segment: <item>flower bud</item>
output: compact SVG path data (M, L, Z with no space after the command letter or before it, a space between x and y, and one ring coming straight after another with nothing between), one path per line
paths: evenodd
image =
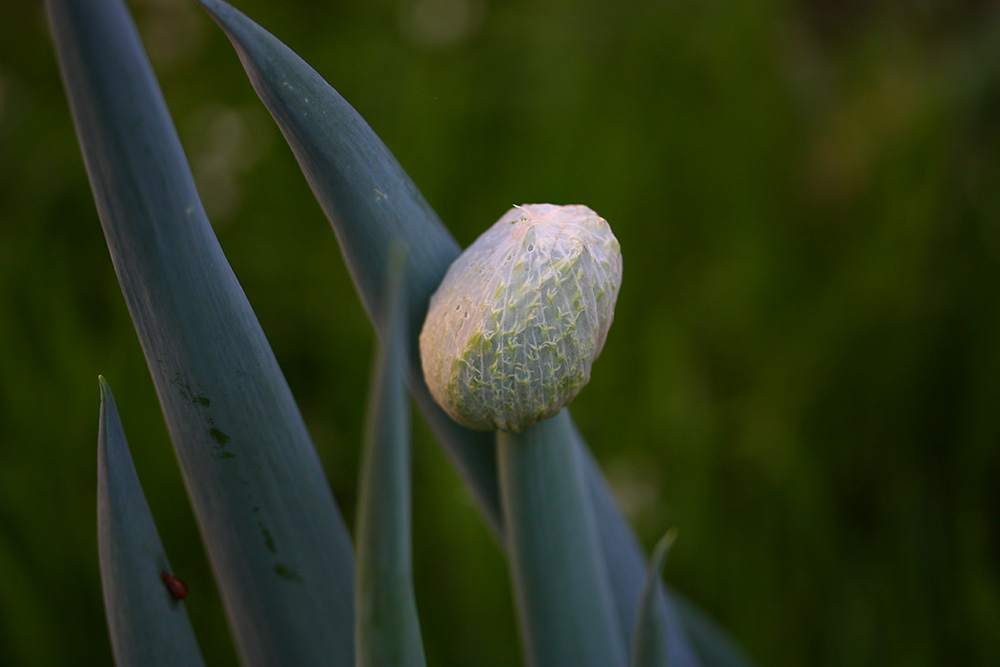
M474 429L519 432L540 419L551 417L570 402L589 380L592 362L599 355L611 324L622 275L621 249L607 222L586 206L537 205L515 206L481 236L452 264L431 301L419 341L424 376L434 398L455 421Z

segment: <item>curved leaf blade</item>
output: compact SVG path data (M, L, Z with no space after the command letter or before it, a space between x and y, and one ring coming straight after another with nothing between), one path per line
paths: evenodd
M362 468L357 526L356 647L359 667L423 667L425 663L412 577L411 542L411 454L409 406L404 377L407 309L403 284L406 256L401 246L390 257L383 321L386 325L386 333L373 368L368 420Z
M98 444L98 471L97 500L99 557L106 615L116 664L171 667L182 664L196 667L204 663L183 603L173 598L161 580L161 572L172 572L134 467L111 390L104 378L99 376L101 399Z
M599 534L611 587L614 592L621 631L627 642L631 639L646 578L646 568L642 549L616 504L612 493L577 428L570 420L566 426L584 460L591 502L597 523L600 527ZM658 617L660 632L667 640L670 664L677 667L696 666L700 663L690 644L673 603L658 579L655 590L658 604L663 606L665 612Z
M581 458L570 433L568 412L564 410L554 417L534 424L518 434L497 432L498 463L505 520L505 534L523 639L529 664L545 667L607 667L627 664L626 651L606 573Z
M222 0L198 0L219 24L233 44L253 86L283 132L323 210L333 226L362 301L382 337L382 324L378 319L376 294L382 290L381 260L392 237L406 241L419 274L407 274L411 310L408 382L416 403L462 475L495 533L502 536L503 517L498 487L493 436L467 429L453 422L431 398L422 375L417 340L429 299L451 262L461 253L458 244L448 235L415 186L360 115L306 63L272 35ZM624 640L630 638L646 572L646 557L616 506L612 495L576 428L572 430L582 452ZM667 610L665 632L669 632L672 665L698 665L669 596L663 597ZM395 196L380 199L378 192L389 193L390 183ZM355 183L353 174L361 173L365 177Z
M321 76L279 40L222 0L197 0L217 22L233 44L253 86L283 132L324 212L331 222L364 307L384 340L385 328L379 310L385 288L383 270L393 238L406 242L409 256L405 280L410 311L408 319L407 379L415 401L483 508L487 518L498 533L501 520L492 435L463 428L448 417L432 399L423 378L417 341L430 297L461 250L400 165L364 120Z
M649 570L637 614L637 620L633 636L630 667L666 667L670 664L668 658L668 637L661 631L666 610L658 591L661 585L661 573L667 554L676 538L676 530L671 530L658 542L650 559Z
M264 335L215 237L200 202L180 144L131 18L121 0L46 0L61 72L111 257L145 355L242 660L254 664L353 664L353 548L303 421Z

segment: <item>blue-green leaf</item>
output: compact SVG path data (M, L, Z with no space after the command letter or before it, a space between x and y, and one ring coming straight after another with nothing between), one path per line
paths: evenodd
M381 268L391 238L404 239L412 257L407 273L410 310L410 329L408 382L417 405L458 468L497 535L502 534L503 517L497 484L495 451L492 436L458 426L433 401L423 379L418 350L418 336L431 294L460 250L404 171L360 115L312 68L277 39L222 0L199 0L231 39L254 88L284 134L320 204L331 221L362 301L379 330L377 295L383 290ZM614 503L613 497L579 435L574 432L584 460L624 642L630 637L646 571L645 556ZM671 661L675 665L697 664L668 597L665 633L670 632Z
M404 378L407 309L403 281L406 257L401 245L398 253L390 257L383 321L386 332L373 370L366 437L362 468L357 526L356 650L358 667L422 667L425 663L412 580L411 543L411 450L409 405Z
M118 666L141 665L150 667L184 665L195 667L204 664L183 603L169 592L161 578L163 573L172 573L134 467L111 390L104 378L100 377L101 405L98 445L98 484L97 488L98 542L104 601L115 661Z
M614 501L613 496L576 427L570 422L565 426L570 432L585 463L584 467L589 479L590 498L597 522L600 527L599 533L610 582L615 598L622 635L629 642L636 623L636 617L646 578L646 568L642 549ZM689 642L671 597L667 595L662 583L657 579L655 592L659 605L663 605L664 613L656 618L660 624L660 631L667 639L670 662L673 667L684 667L700 664Z
M630 667L668 667L668 639L665 633L661 632L661 628L664 624L665 607L659 594L661 572L668 552L676 538L676 530L671 530L657 543L650 561L649 569L640 602L631 648Z
M400 165L359 114L303 60L268 32L221 0L198 0L211 14L231 40L258 95L270 111L290 145L318 201L331 222L363 304L383 339L385 326L379 311L384 289L384 268L392 239L401 239L407 244L409 257L405 279L408 307L407 379L415 401L484 509L495 530L500 528L500 509L492 435L463 428L450 419L432 399L423 378L417 341L430 297L461 250Z
M58 60L111 257L147 361L241 657L248 664L353 664L353 548L303 421L260 326L219 245L200 202L180 144L134 26L121 0L46 0Z
M541 667L609 667L626 664L626 650L608 580L580 453L572 438L568 412L564 410L555 417L534 424L518 434L497 432L497 446L500 484L504 510L506 539L523 638L529 663Z

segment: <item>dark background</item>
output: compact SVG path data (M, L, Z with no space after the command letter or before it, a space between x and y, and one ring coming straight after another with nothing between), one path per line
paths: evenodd
M609 220L624 250L624 282L608 343L573 411L645 546L675 525L680 535L666 568L666 580L710 611L762 665L988 665L1000 663L1000 13L992 1L602 1L352 0L347 2L242 0L236 4L302 55L362 113L402 163L464 247L514 203L586 203ZM174 568L190 585L189 611L209 664L235 664L232 646L151 383L104 245L39 3L27 0L0 2L0 663L7 665L106 665L110 660L96 555L95 473L99 372L111 382L147 496ZM136 0L131 3L217 233L298 399L343 513L353 525L361 424L373 338L329 228L280 134L253 93L228 41L191 0ZM414 526L417 592L429 661L435 665L511 665L520 657L505 562L451 467L416 415Z

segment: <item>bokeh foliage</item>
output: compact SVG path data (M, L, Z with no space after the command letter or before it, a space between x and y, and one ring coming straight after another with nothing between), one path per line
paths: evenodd
M236 4L302 55L361 112L401 162L460 242L467 245L514 202L585 203L609 219L624 251L625 278L608 344L572 411L647 547L671 525L680 529L665 572L668 582L709 610L761 664L995 664L1000 658L1000 208L1000 10L986 2L708 2L410 0L341 2L244 0ZM97 566L95 500L98 372L112 383L140 478L175 571L190 584L189 612L208 664L234 664L231 642L145 365L108 258L38 2L13 0L0 10L0 664L106 664L110 658ZM299 402L345 518L353 517L363 410L373 338L328 226L275 126L254 95L228 42L196 5L188 0L133 0L132 7L190 159L208 212ZM416 417L414 504L415 582L429 664L517 664L519 656L506 563L445 457Z

